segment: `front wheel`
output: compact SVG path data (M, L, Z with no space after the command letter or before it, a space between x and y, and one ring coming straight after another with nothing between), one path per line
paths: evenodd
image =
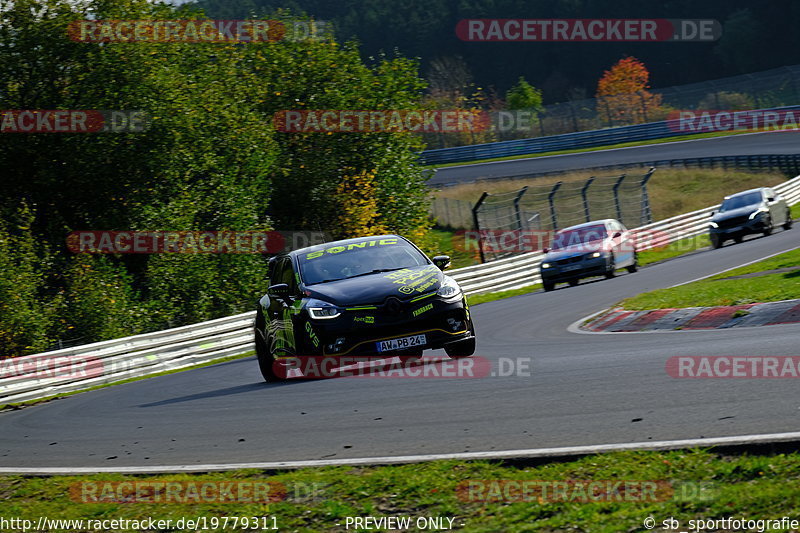
M768 236L772 234L773 230L773 226L772 223L771 218L768 217L765 222L763 232L762 232L764 236Z
M605 273L605 277L608 279L614 278L616 274L616 270L615 257L611 256L609 264Z
M549 281L544 281L543 279L542 283L544 291L547 292L553 291L555 287L555 282Z
M786 221L783 225L783 230L788 230L792 228L793 222L791 215L791 213L787 211Z
M257 312L255 324L255 349L260 371L265 381L270 382L281 381L285 379L275 373L275 359L268 347L267 342L263 336L265 328L265 321L260 308Z
M578 285L580 280L578 279L570 279L568 282L569 286L571 286L573 287Z
M717 249L721 247L723 243L723 239L718 235L716 234L710 234L710 241L712 248Z

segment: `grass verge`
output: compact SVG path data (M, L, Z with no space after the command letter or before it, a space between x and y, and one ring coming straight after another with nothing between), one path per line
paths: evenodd
M372 467L330 467L271 472L252 470L214 474L145 476L107 475L40 477L7 476L0 478L0 495L4 496L3 515L37 521L39 516L61 519L155 519L176 521L183 517L274 517L280 531L315 532L343 531L347 517L452 517L454 529L471 532L534 532L579 531L605 533L625 531L645 531L644 520L652 516L659 525L670 517L680 521L679 530L689 530L689 520L729 517L759 519L799 518L800 508L800 454L722 456L706 449L663 452L623 452L583 457L572 461L530 466L487 461L439 461L407 465ZM240 503L161 504L147 503L76 503L70 499L70 489L74 484L133 480L202 482L265 481L284 485L287 498L277 504ZM486 482L475 494L486 497L495 494L492 502L469 501L470 493L456 490L471 480L551 481L657 481L667 488L645 499L626 492L634 501L593 501L573 488L540 502L538 492L517 493L517 501L508 501L499 493L488 493ZM80 532L95 530L72 526L69 531ZM702 528L714 532L728 528ZM351 526L349 531L366 531ZM208 531L224 531L221 526Z
M675 287L647 292L622 301L622 305L625 309L636 310L709 306L724 306L776 301L800 298L800 250L793 250L762 261L742 267L733 269L706 279Z

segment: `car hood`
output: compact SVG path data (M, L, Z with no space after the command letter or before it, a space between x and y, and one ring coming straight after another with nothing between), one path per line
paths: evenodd
M603 241L594 241L584 244L577 244L555 250L550 250L544 257L543 261L552 261L585 254L603 250Z
M718 222L726 220L732 218L743 216L748 216L755 211L759 209L760 204L755 204L743 207L723 212L724 213L717 213L710 219L714 222Z
M439 268L433 265L424 265L395 271L370 274L331 282L315 284L306 287L306 294L311 297L326 301L342 307L381 304L390 296L394 296L402 300L413 298L439 289L443 280L444 275Z

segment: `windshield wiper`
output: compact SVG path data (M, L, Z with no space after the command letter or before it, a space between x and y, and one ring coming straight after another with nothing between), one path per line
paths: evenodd
M401 270L408 267L400 267L396 268L382 269L377 269L348 277L342 279L349 279L362 276L369 275L377 273L388 272L400 270Z

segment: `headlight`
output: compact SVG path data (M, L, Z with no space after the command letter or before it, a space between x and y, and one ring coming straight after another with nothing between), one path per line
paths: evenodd
M711 228L717 228L719 227L717 223L713 221L712 221L708 223Z
M541 264L541 268L544 269L550 268L552 264L548 263L545 262Z
M314 319L331 319L340 316L341 312L338 308L331 306L324 307L312 307L308 308L309 315Z
M437 292L437 295L448 300L453 300L461 297L462 292L460 287L455 280L448 276L444 276L441 286Z
M598 258L602 256L602 253L598 251L591 254L590 255L591 258Z
M755 217L759 216L764 213L767 212L767 209L763 208L759 208L758 210L752 213L749 217L750 220L754 219Z

